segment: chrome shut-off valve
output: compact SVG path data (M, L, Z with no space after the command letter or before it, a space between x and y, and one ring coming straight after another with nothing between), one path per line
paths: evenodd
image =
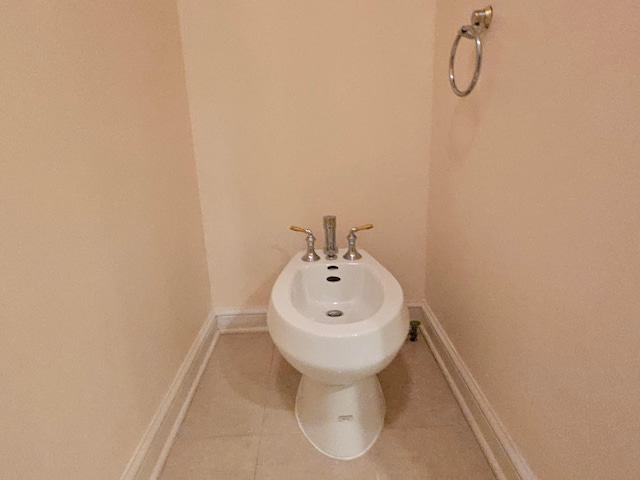
M367 224L360 226L351 228L348 236L347 237L348 243L348 247L347 251L343 257L344 259L353 261L362 258L362 255L357 251L356 247L356 243L357 237L355 234L355 232L363 230L367 230L373 228L373 224Z

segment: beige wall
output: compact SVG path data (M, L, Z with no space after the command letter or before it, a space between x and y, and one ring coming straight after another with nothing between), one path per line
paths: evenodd
M292 223L314 229L320 250L323 244L322 214L334 214L338 216L339 246L344 248L349 227L371 222L376 229L362 233L358 242L391 270L402 283L407 301L419 301L423 297L427 183L434 0L394 3L385 1L351 1L299 2L279 0L255 2L180 0L179 4L194 141L202 203L213 302L216 307L265 307L274 279L293 253L305 247L304 237L287 229Z
M640 15L639 2L551 1L494 1L495 21L487 35L483 71L476 91L462 100L451 93L446 76L449 50L457 28L468 20L471 9L482 5L457 0L438 3L434 77L434 122L428 221L427 299L506 427L540 480L637 479L640 462L640 355L640 243L640 98L640 30L633 23ZM469 41L461 45L462 55L470 50Z
M28 2L9 2L3 6L0 33L0 154L0 477L10 479L119 479L209 310L208 285L175 2Z
M497 16L486 38L486 56L480 83L470 97L458 100L447 87L446 66L452 36L476 6L460 0L438 3L434 50L434 2L251 2L180 0L179 7L208 258L205 262L176 11L172 2L89 4L26 2L3 8L0 36L1 87L0 238L0 456L6 478L116 478L121 474L210 308L207 261L215 307L266 306L270 286L288 257L304 245L302 236L288 231L290 223L313 227L322 245L321 215L337 214L342 247L348 226L372 221L377 228L360 236L360 245L378 257L400 279L409 302L426 298L539 479L634 478L638 470L640 363L633 350L640 340L640 251L638 247L640 84L639 29L623 27L640 14L637 3L555 2L493 2ZM427 222L427 174L430 190Z

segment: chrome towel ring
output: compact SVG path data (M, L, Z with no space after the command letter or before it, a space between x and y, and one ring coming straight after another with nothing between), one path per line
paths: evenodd
M462 26L458 32L455 39L450 53L449 66L449 80L452 89L457 96L463 97L469 94L475 86L479 77L482 61L482 49L481 34L488 29L492 19L493 13L493 7L489 6L482 9L473 11L471 17L471 25ZM469 86L463 91L459 90L455 82L454 69L454 61L459 41L463 37L474 40L476 48L476 58L474 74Z

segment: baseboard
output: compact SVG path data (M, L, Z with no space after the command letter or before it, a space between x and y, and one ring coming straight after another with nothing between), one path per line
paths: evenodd
M267 308L256 308L254 309L216 309L215 316L217 323L217 327L221 334L239 333L268 332L266 317L267 313ZM423 316L421 304L411 303L406 305L408 306L411 320L421 320Z
M216 326L215 313L212 311L205 321L180 367L167 393L122 475L121 480L140 480L155 479L159 476L174 439L185 415L199 381L219 335Z
M216 318L218 330L223 334L236 333L267 332L267 327L266 316L267 312L267 308L257 308L255 309L216 309Z
M528 466L524 458L511 438L469 370L460 356L440 323L427 304L423 304L421 309L422 315L421 331L453 392L491 467L499 480L536 480L535 476ZM416 315L415 308L410 308Z

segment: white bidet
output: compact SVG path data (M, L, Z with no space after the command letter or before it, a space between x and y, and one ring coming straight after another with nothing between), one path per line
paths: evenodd
M351 459L362 455L374 444L384 424L385 404L380 384L376 375L393 360L406 338L409 326L408 309L404 306L402 289L395 278L369 254L361 250L362 258L355 260L345 260L341 254L334 260L302 261L299 253L295 255L282 271L273 287L267 317L268 328L275 345L286 360L302 374L296 401L296 415L300 428L313 445L324 454L339 459Z

